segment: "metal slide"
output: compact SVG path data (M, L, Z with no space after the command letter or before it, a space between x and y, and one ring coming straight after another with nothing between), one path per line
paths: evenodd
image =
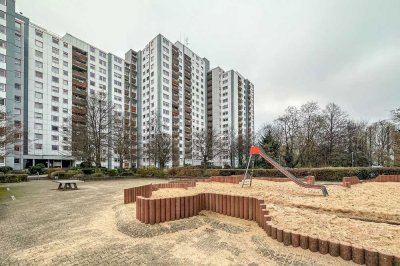
M283 174L294 182L298 185L305 188L321 189L322 192L324 196L328 196L328 192L325 186L323 185L313 185L306 183L305 183L297 178L274 160L265 153L262 149L262 148L256 146L252 146L250 149L250 156L246 171L245 177L243 181L242 186L246 183L244 182L247 178L248 169L250 165L251 157L254 155L259 155L262 157L273 166ZM251 179L250 181L250 186L251 184Z

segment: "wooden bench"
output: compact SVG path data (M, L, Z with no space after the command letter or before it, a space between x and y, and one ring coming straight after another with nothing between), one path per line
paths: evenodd
M59 183L58 189L60 190L73 189L78 189L77 184L78 183L84 182L85 181L77 180L55 180L52 182Z

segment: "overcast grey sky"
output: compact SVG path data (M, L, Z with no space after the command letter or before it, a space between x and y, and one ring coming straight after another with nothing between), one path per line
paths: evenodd
M400 0L389 0L297 1L207 0L203 1L185 0L152 1L124 0L16 0L17 10L22 12L35 23L61 35L67 32L100 48L121 56L130 48L137 50L143 48L147 42L160 33L172 41L179 40L181 35L189 37L189 47L196 53L209 59L212 67L219 66L226 70L235 69L255 84L255 112L256 128L265 122L274 120L289 105L300 105L308 101L317 101L322 106L332 101L338 104L354 118L372 121L390 118L390 110L400 106Z

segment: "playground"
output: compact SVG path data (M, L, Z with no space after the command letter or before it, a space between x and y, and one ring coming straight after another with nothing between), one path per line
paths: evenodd
M355 185L350 188L346 188L342 186L328 186L329 197L323 197L319 190L304 189L291 182L278 182L259 180L253 180L252 186L243 188L238 184L234 184L214 182L198 182L195 187L184 189L177 188L161 189L153 192L151 198L163 198L180 197L194 195L204 192L264 198L272 223L299 234L314 235L324 239L331 239L340 242L348 242L362 246L367 246L387 253L400 254L400 227L400 204L400 193L396 193L400 188L400 183L377 183L373 182Z
M329 254L334 257L340 257L347 262L351 260L357 264L378 265L398 265L400 261L400 227L400 198L398 176L381 176L364 184L356 177L345 177L342 184L335 183L323 184L315 182L315 177L308 176L304 179L297 178L267 155L259 147L253 147L249 150L251 155L245 176L217 176L196 182L182 180L160 185L149 185L138 188L124 189L124 203L136 202L136 219L140 222L151 225L196 216L205 210L256 222L270 237L287 246L299 247L323 254ZM252 179L250 166L252 158L257 155L261 156L287 177L278 179L264 178Z

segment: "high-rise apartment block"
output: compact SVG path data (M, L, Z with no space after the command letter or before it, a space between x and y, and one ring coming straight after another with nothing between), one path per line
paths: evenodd
M91 98L101 97L101 103L113 107L104 120L110 124L100 130L105 137L101 143L101 165L109 168L160 165L151 152L156 135L168 136L170 140L168 147L171 153L164 166L199 165L202 158L193 147L194 131L215 131L229 148L234 144L244 148L216 156L211 162L217 165L242 163L244 151L254 140L254 87L252 83L234 70L225 72L220 68L210 69L210 62L180 42L172 42L160 34L148 43L142 50L126 52L123 58L98 48L70 34L60 36L32 23L28 18L15 13L15 0L0 0L0 107L4 118L2 128L21 128L13 142L1 146L0 165L7 165L19 170L40 163L50 167L68 167L87 160L84 154L77 152L72 144L83 137L82 130L90 128ZM119 134L123 135L122 147L118 138Z
M214 163L218 165L225 165L236 166L243 165L243 161L247 161L247 153L249 148L254 141L254 85L248 80L235 70L225 71L218 67L209 71L207 77L207 119L208 117L207 129L218 133L221 137L224 148L224 152L218 154L214 159Z

